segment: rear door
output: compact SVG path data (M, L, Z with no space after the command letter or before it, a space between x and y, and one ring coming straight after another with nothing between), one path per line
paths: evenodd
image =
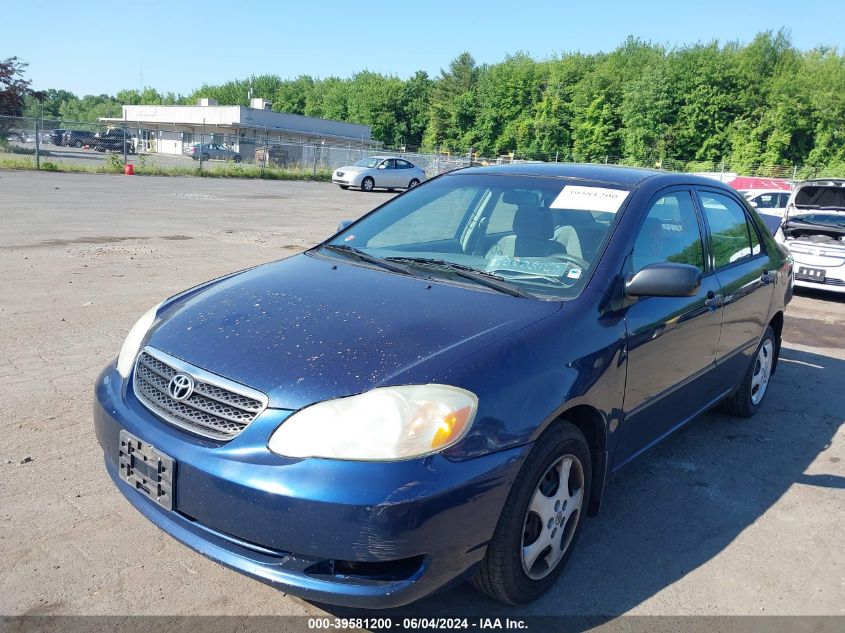
M616 469L656 442L706 407L718 394L713 375L721 328L722 311L717 298L721 292L719 281L706 264L702 224L694 203L692 189L675 187L658 192L648 205L623 274L626 278L650 264L665 262L683 263L697 266L703 273L701 286L695 295L688 297L639 297L625 309L628 354L623 426L614 461Z
M774 287L776 263L765 250L756 223L752 221L745 206L733 195L723 191L697 187L697 199L709 230L708 251L709 264L715 272L722 289L723 316L721 336L717 353L717 364L721 365L718 373L723 389L729 389L737 384L747 368L768 321Z

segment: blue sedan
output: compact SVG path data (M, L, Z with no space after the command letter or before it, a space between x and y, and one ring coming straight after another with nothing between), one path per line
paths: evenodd
M537 598L555 582L574 550L586 517L598 513L611 474L697 416L719 403L735 416L748 417L760 409L777 365L785 307L792 294L792 262L742 196L709 178L603 166L530 164L466 169L441 176L399 195L305 253L214 280L165 300L142 316L129 333L118 357L97 380L93 417L108 472L124 496L147 518L184 544L240 572L310 600L350 606L389 607L405 604L464 578L503 603L522 604Z

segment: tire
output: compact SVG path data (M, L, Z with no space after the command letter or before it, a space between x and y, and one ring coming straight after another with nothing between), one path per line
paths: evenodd
M234 163L236 163L236 164L241 162L242 158L241 156L236 154L233 158Z
M209 161L210 159L210 155L206 153L203 153L201 157L203 161Z
M420 183L419 179L414 178L409 182L408 189L413 188L419 185Z
M748 418L754 415L759 409L767 392L767 388L776 362L778 343L771 327L767 327L757 348L754 357L735 392L723 401L723 409L731 415L743 418Z
M347 190L349 189L349 185L339 185L339 187L343 190Z
M76 140L73 146L78 149L82 148L83 144L81 141L82 140Z
M569 422L562 422L552 426L540 436L521 468L511 489L479 570L472 580L475 587L497 600L513 605L526 604L538 598L555 583L572 554L586 514L591 484L591 457L586 439L580 430ZM560 479L564 471L570 485L561 490ZM559 499L550 505L559 492L563 497L564 503ZM547 516L539 516L545 509ZM539 547L531 550L531 544Z
M374 179L371 177L366 177L362 180L361 187L361 191L372 192L375 186Z

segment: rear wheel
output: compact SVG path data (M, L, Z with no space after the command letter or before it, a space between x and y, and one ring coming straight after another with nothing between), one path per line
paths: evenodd
M409 183L408 188L412 188L415 187L420 184L420 181L418 179L414 178Z
M371 192L374 188L374 179L371 177L365 177L361 183L361 187L362 191Z
M81 141L82 140L76 140L74 144L74 147L78 149L82 148L83 144Z
M511 490L479 571L472 582L477 588L498 600L511 604L525 604L538 598L556 581L572 553L583 522L591 485L591 458L588 445L581 431L570 423L564 422L553 426L541 435L522 467Z
M774 366L777 347L777 343L772 327L767 327L749 368L736 391L724 401L724 408L729 414L744 418L748 418L755 414L760 407L765 396Z
M206 153L203 153L202 156L202 160L205 161L209 161L210 159L210 155Z
M243 158L239 155L235 155L233 158L234 163L240 163L242 159Z

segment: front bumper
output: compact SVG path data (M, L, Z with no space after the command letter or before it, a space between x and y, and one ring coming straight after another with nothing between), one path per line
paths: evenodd
M407 604L472 571L484 554L515 475L530 447L526 446L461 462L453 462L440 455L400 462L375 463L314 459L290 459L271 454L266 447L268 436L291 412L269 409L234 439L225 444L195 437L166 424L143 407L110 364L99 377L95 390L94 422L109 474L125 497L154 524L193 549L229 567L295 595L315 601L354 607L383 608ZM117 476L119 433L123 428L176 460L173 510L166 510L132 488Z

